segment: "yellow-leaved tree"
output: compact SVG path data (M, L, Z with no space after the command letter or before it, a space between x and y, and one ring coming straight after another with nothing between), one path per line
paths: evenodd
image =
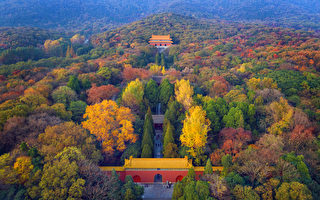
M194 93L193 87L190 84L189 80L187 80L181 79L180 81L178 80L175 84L175 94L177 101L183 105L186 110L190 110L189 109L192 105L193 101L192 97Z
M31 159L31 157L26 156L22 156L17 158L15 163L14 164L14 168L19 176L19 183L22 184L26 182L29 178L34 167L32 164Z
M134 132L133 123L135 118L130 109L125 107L119 106L114 101L110 100L105 100L100 103L93 105L87 107L83 117L87 120L82 122L82 126L90 131L91 134L96 135L102 146L103 152L109 155L113 154L115 150L121 151L125 150L127 143L135 143L138 136Z
M122 95L122 103L123 105L128 107L134 111L138 111L139 108L141 103L142 103L144 94L144 87L142 83L141 83L139 79L134 80L136 81L131 81L125 89Z
M194 157L195 157L196 162L199 163L201 154L203 154L203 150L207 142L207 134L210 129L210 123L209 119L206 118L206 111L201 108L203 107L200 106L190 107L189 113L187 113L186 118L184 121L183 126L182 133L180 137L181 144L189 148L188 152Z
M287 100L282 97L281 97L279 101L280 102L273 102L267 107L267 111L270 113L273 118L274 123L268 129L269 132L273 134L282 134L285 129L289 128L290 124L291 124L294 111L292 107L288 104Z

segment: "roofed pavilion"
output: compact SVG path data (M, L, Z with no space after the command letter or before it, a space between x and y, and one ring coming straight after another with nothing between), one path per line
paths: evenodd
M149 42L150 44L150 45L154 46L158 48L166 48L172 45L172 42L173 44L171 37L170 39L170 35L152 35L152 36Z

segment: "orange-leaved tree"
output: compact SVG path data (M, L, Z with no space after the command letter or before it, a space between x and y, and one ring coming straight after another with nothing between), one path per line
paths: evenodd
M135 143L138 136L134 133L133 122L135 118L130 109L125 107L119 106L114 101L110 100L105 100L100 103L90 106L86 107L86 112L83 117L87 120L82 123L83 127L89 130L91 134L96 135L98 140L101 142L102 148L104 153L111 155L113 154L115 150L121 151L125 150L127 143Z

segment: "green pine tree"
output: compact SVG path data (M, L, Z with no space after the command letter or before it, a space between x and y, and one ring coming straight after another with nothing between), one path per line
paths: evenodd
M166 148L169 143L174 143L174 136L173 138L174 132L174 128L171 124L169 120L166 124L165 133L164 138L163 149L167 149Z
M161 54L161 66L166 67L166 63L165 59L164 54Z
M160 58L159 53L157 53L155 59L155 61L156 65L160 65Z
M69 77L69 80L67 84L67 86L74 90L78 93L79 93L81 89L80 86L80 82L76 76L72 75Z
M204 169L204 175L209 174L213 174L213 171L211 161L212 160L208 159L206 165Z
M149 144L144 144L146 145L143 145L141 156L141 158L152 158L153 157L152 154L153 153L151 147L150 148Z
M155 109L158 103L159 91L159 89L157 83L152 79L150 79L147 84L145 88L145 96L149 101L150 107L151 105L152 110L156 110Z
M165 111L167 109L168 103L170 99L171 95L172 97L174 93L174 88L172 84L167 80L169 79L164 79L160 85L159 94L159 100L161 104L162 111Z

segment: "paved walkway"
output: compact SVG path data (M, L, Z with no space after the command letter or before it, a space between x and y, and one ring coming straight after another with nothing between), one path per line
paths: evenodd
M160 158L164 157L162 155L162 150L163 146L162 141L162 137L163 131L161 130L155 130L154 143L154 158Z
M170 188L165 187L165 184L149 184L147 185L143 184L144 188L144 192L143 199L148 200L148 199L153 200L169 200L172 198L173 190L173 186L172 184Z

